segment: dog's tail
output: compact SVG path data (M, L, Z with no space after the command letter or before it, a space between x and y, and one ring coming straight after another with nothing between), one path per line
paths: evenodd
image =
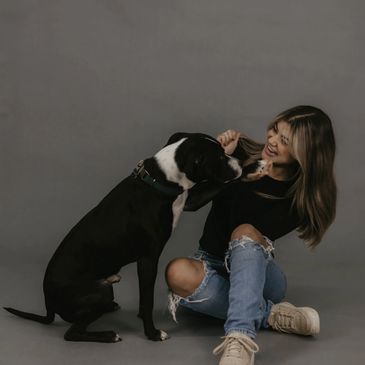
M38 315L31 313L21 311L8 307L3 307L5 310L13 314L23 318L39 322L45 324L49 324L53 322L55 318L55 313L52 311L48 311L47 309L47 315L45 316Z

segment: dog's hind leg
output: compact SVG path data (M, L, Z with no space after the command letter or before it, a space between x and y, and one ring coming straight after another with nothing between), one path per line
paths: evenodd
M64 339L67 341L73 341L96 342L113 343L118 342L122 340L118 334L113 331L88 331L86 330L89 325L100 317L104 313L88 312L78 314L83 317L74 322L69 329L65 332Z
M67 321L71 322L72 324L68 331L64 334L64 339L68 341L106 342L110 343L122 341L118 334L113 331L101 331L95 332L87 331L88 326L102 316L102 314L116 310L115 306L117 305L114 301L113 289L111 284L102 284L98 282L95 283L90 285L89 288L79 288L79 292L84 293L80 296L72 299L69 303L68 311L64 311L60 316Z

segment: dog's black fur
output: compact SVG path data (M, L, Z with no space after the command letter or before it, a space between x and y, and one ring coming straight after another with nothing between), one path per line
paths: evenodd
M99 318L104 313L119 309L114 300L112 284L119 281L118 271L125 265L137 261L139 282L140 302L138 315L143 321L145 335L152 340L162 340L168 338L167 334L155 328L152 317L155 282L159 257L172 231L173 214L172 207L177 195L169 194L145 182L135 173L124 179L93 209L82 218L65 237L50 260L45 275L43 285L47 315L42 316L7 308L6 310L21 317L47 324L53 322L56 314L72 324L63 337L71 341L116 342L122 340L114 331L94 332L87 331L87 326ZM177 133L170 138L166 146L178 144L177 149L172 151L179 174L173 182L164 172L163 160L158 162L155 156L144 161L144 169L163 187L182 189L178 179L185 178L194 183L209 180L217 181L221 183L237 178L241 172L231 166L238 162L225 154L221 146L210 137L202 134ZM184 137L183 143L177 143Z

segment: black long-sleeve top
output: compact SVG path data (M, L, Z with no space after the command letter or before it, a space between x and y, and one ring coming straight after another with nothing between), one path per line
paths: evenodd
M206 186L202 185L192 189L184 209L187 210L195 210L202 206L212 199L212 205L206 221L202 235L199 242L201 248L213 255L223 258L231 235L234 229L241 224L251 224L265 236L272 240L278 239L298 227L299 223L299 218L295 209L291 209L292 198L272 199L260 196L255 192L259 192L279 197L283 197L295 180L283 181L276 180L268 176L265 176L260 179L255 181L245 182L239 180L220 186L215 185ZM235 150L234 156L242 158L242 151Z

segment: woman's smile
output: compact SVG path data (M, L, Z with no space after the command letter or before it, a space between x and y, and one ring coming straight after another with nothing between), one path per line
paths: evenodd
M273 157L277 155L278 154L268 143L265 145L264 152L268 157Z

